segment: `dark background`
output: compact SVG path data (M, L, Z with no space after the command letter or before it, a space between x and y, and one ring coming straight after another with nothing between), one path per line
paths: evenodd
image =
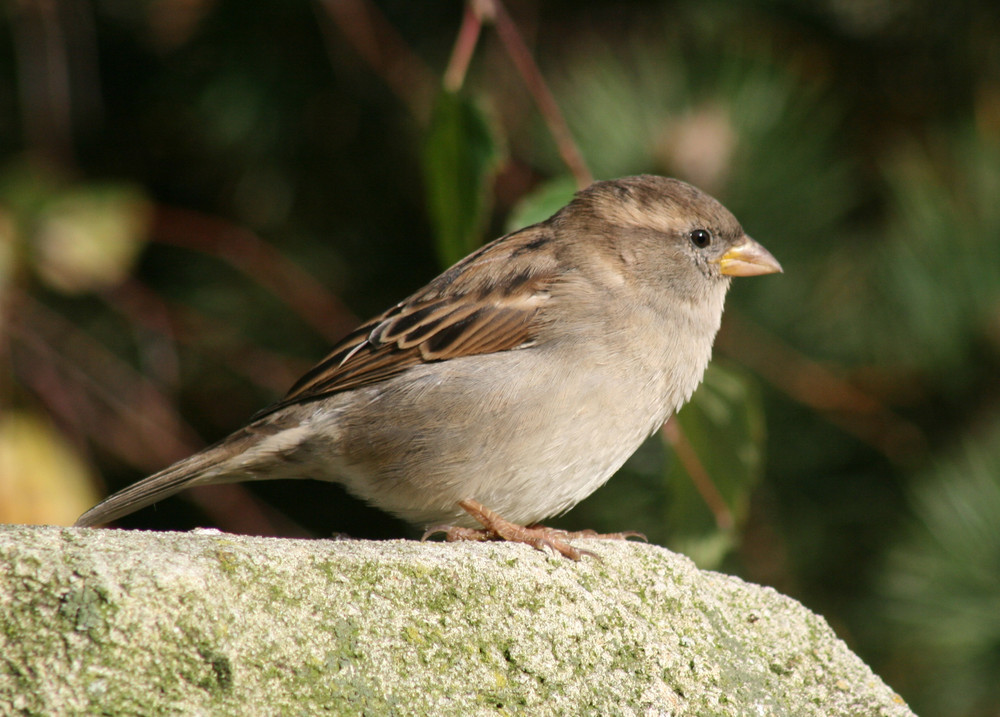
M649 171L688 179L719 197L784 264L785 275L735 282L717 347L718 375L681 424L727 501L735 526L691 527L686 520L705 509L670 447L655 439L605 488L562 520L562 526L645 530L654 541L690 551L702 564L775 586L826 616L840 635L922 715L1000 715L1000 9L998 3L867 0L700 2L520 2L506 8L553 95L590 172L599 179ZM401 299L441 270L450 250L428 201L437 97L464 17L461 3L180 0L22 0L5 5L0 24L0 521L69 524L92 501L226 434L280 394L356 322ZM488 153L473 241L496 237L515 214L538 207L547 188L571 185L552 134L497 27L484 26L459 95L488 136L455 130L461 156ZM293 482L198 490L121 520L120 526L179 530L205 524L255 534L412 538L414 530L348 498L335 486ZM722 396L742 428L712 421L712 396ZM713 465L738 446L739 480Z

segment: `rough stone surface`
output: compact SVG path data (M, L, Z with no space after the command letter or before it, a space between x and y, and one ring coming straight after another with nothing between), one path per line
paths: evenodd
M698 569L685 557L645 544L580 541L599 556L576 563L517 545L266 539L202 532L182 534L0 525L0 714L217 715L790 715L911 715L908 707L837 638L823 619L773 590Z

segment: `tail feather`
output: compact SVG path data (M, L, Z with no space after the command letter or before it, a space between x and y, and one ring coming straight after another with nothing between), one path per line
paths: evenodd
M261 477L241 458L245 451L259 440L260 436L244 429L194 455L182 460L115 493L84 513L75 523L75 527L88 527L110 522L195 485L233 482Z

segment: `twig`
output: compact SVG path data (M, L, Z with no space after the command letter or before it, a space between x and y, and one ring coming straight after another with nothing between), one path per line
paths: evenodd
M73 429L76 436L84 437L140 470L151 471L195 451L201 443L151 384L95 341L70 325L61 317L22 296L19 301L20 321L10 322L9 331L16 349L14 355L24 352L29 360L15 362L19 379L40 397L50 411ZM241 486L230 485L207 492L195 490L188 497L215 523L227 530L250 534L308 536L309 532L278 511L264 505ZM69 353L65 357L53 347L56 337ZM137 397L139 403L123 397Z
M191 308L173 305L135 279L131 279L116 288L106 296L108 307L134 324L154 333L171 342L175 341L185 345L198 345L207 336L218 336L226 333L227 328L223 322L209 317ZM307 361L273 352L254 345L242 344L236 349L221 352L220 360L229 368L252 383L280 396L309 366Z
M895 462L909 462L926 451L927 440L919 427L894 413L874 397L841 378L830 370L784 343L778 338L734 311L728 309L723 329L717 341L719 347L747 366L769 383L798 402L810 407L831 422L870 445Z
M132 327L141 356L147 359L141 363L144 373L154 376L158 384L176 388L180 380L179 360L176 343L177 339L170 313L163 298L146 287L133 276L127 276L125 280L100 294L105 304L111 311L123 317Z
M464 10L462 24L460 28L444 75L443 84L446 90L453 93L461 89L463 84L482 28L483 18L475 2L467 2Z
M430 115L430 110L437 83L421 59L415 54L373 3L365 0L317 0L319 6L325 11L325 15L336 24L342 35L351 43L355 50L386 83L419 121L426 122ZM320 22L331 60L335 61L334 50L336 45L326 22Z
M483 0L491 5L497 32L508 54L524 81L552 135L560 155L581 188L591 184L593 178L574 140L560 109L531 53L501 0Z
M130 464L144 470L152 470L193 451L200 443L193 431L183 422L170 403L153 385L93 339L58 316L29 299L21 302L18 318L7 327L15 339L15 356L18 349L29 352L31 360L20 362L18 373L58 416L78 427L80 431ZM59 344L68 355L54 349Z
M735 523L732 512L701 462L675 417L671 417L661 428L661 432L673 449L677 458L684 467L702 498L713 515L718 528L723 531L731 531Z
M357 324L357 320L334 295L325 289L321 283L252 232L218 218L194 211L159 205L156 209L152 236L155 241L204 252L230 263L291 307L303 320L330 341L338 339Z

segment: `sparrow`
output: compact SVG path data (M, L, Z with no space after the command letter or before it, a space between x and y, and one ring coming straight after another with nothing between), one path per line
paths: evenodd
M192 486L263 479L304 478L333 481L369 503L450 540L504 539L552 549L574 560L586 553L569 543L575 537L626 538L636 533L567 533L537 523L567 511L607 481L629 456L693 395L709 362L731 278L782 272L776 258L746 234L734 216L715 199L685 182L649 174L592 183L549 219L504 236L474 251L408 298L354 330L274 404L254 415L248 424L217 443L110 496L78 518L77 527L103 524Z

